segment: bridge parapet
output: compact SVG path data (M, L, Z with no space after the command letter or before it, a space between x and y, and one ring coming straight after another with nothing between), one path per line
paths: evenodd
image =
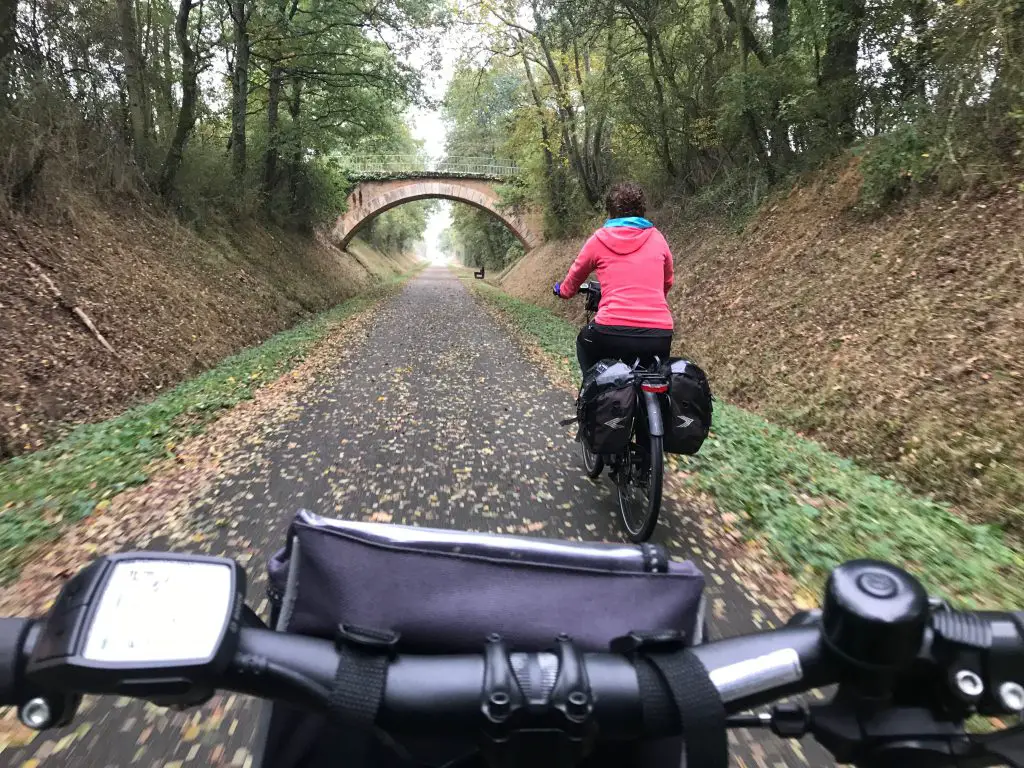
M493 180L509 179L518 175L518 166L509 159L486 157L439 157L417 154L413 155L354 155L339 158L342 167L355 179L422 178L475 178Z

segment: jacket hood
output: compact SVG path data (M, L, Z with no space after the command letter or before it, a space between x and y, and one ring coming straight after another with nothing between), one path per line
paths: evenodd
M634 226L607 226L597 231L595 236L608 248L616 254L628 254L636 251L643 247L646 242L656 230L652 227L639 228Z

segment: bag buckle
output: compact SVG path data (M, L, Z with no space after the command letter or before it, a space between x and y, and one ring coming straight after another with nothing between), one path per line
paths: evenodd
M681 650L686 648L687 633L676 630L663 630L648 632L634 630L625 635L613 639L610 644L610 650L614 653L621 653L627 655L643 652L668 652Z
M397 631L362 627L342 623L338 625L335 641L336 646L345 646L357 650L380 653L392 657L396 655L400 635Z

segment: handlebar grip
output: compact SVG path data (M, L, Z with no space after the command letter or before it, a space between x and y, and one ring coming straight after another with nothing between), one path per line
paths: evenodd
M0 706L11 706L21 704L24 691L20 690L26 657L24 652L26 636L33 623L32 619L0 617Z

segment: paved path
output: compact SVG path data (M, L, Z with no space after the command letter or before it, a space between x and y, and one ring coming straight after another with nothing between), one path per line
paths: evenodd
M304 394L288 417L264 427L266 434L242 472L223 478L212 501L197 505L192 514L204 550L240 555L251 563L250 601L258 605L264 590L262 567L268 555L281 544L291 513L300 506L331 516L499 532L527 532L554 537L621 540L611 488L605 479L595 485L583 476L571 429L556 424L573 409L570 395L553 387L449 271L435 268L424 271L400 295L381 306L360 346ZM0 766L181 767L187 765L252 766L252 735L259 704L240 696L223 696L197 712L173 713L127 700L93 702L75 728L38 738L29 747L0 753ZM755 631L755 614L765 615L714 556L701 563L709 575L709 599L718 607L711 621L712 635L725 636ZM746 767L831 765L816 749L805 757L798 744L739 732L734 737L734 764ZM710 552L697 527L686 523L686 511L669 501L657 536L686 557Z

